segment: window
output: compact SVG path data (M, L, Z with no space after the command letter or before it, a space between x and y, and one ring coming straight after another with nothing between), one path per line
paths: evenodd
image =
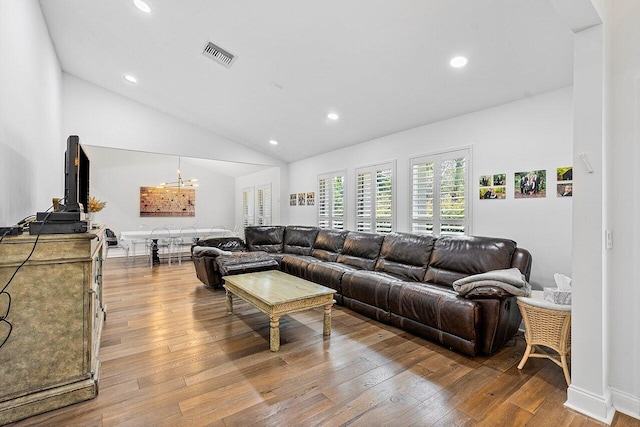
M373 167L359 168L356 171L356 231L374 232L384 234L393 231L395 221L393 211L394 190L393 185L394 166L392 162L386 164L371 166Z
M250 226L254 225L254 187L250 187L243 189L242 198L243 226L247 227L245 226Z
M470 149L463 149L411 159L412 190L411 205L411 216L410 221L412 232L432 233L437 235L444 234L466 234L470 233L469 190Z
M271 225L271 184L267 184L262 186L257 187L257 200L256 204L257 206L256 225Z
M345 219L344 211L345 201L345 171L322 175L318 177L318 227L323 228L344 229Z

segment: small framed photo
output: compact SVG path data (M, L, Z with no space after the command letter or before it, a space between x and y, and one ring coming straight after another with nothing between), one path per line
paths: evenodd
M484 187L480 188L479 193L479 198L482 200L501 200L506 199L506 187L502 186L496 187Z
M295 193L291 193L290 196L290 206L296 206L297 204L297 194Z
M306 195L306 202L308 206L313 206L315 203L315 193L313 192L307 192Z
M565 167L557 168L557 178L556 176L558 182L571 181L572 181L572 166L568 166L570 167Z
M506 186L506 174L494 174L493 177L493 186L497 186L502 187Z
M303 206L306 205L306 193L298 193L298 204L299 206Z
M568 182L557 183L557 196L560 197L572 197L572 182Z
M480 187L487 187L492 185L492 176L490 175L482 175L481 177L480 175L479 183Z

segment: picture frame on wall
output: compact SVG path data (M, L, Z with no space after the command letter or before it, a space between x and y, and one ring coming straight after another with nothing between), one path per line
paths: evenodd
M307 192L306 195L306 200L307 206L313 206L315 203L315 192Z
M479 186L482 187L487 187L492 185L492 176L490 175L481 175L479 179Z
M479 191L479 198L482 200L502 200L506 199L506 187L502 186L498 186L496 187L481 187Z
M556 192L557 197L572 197L573 184L572 183L572 166L563 167L557 168L556 173L557 184L556 187L557 191Z
M291 193L290 196L290 206L296 206L297 204L297 194L295 193Z
M514 195L516 199L531 198L546 198L546 170L533 170L531 171L516 172L514 175Z
M298 193L298 204L299 206L303 206L306 205L306 193Z

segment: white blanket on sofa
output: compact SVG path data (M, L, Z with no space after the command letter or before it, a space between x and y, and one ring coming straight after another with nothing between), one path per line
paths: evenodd
M453 284L453 288L462 296L464 296L474 289L479 287L488 286L498 287L516 296L529 296L531 293L531 287L519 269L514 267L509 269L497 270L470 276L457 280Z

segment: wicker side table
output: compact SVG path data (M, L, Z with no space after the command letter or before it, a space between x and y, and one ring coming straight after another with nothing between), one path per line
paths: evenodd
M571 383L567 358L570 354L571 348L571 306L555 304L544 300L543 291L533 291L531 297L517 297L517 302L524 321L525 329L525 337L527 344L525 353L517 368L522 369L529 357L536 358L546 358L551 360L563 369L564 374L567 384ZM550 354L538 346L543 346L557 352L558 356Z

